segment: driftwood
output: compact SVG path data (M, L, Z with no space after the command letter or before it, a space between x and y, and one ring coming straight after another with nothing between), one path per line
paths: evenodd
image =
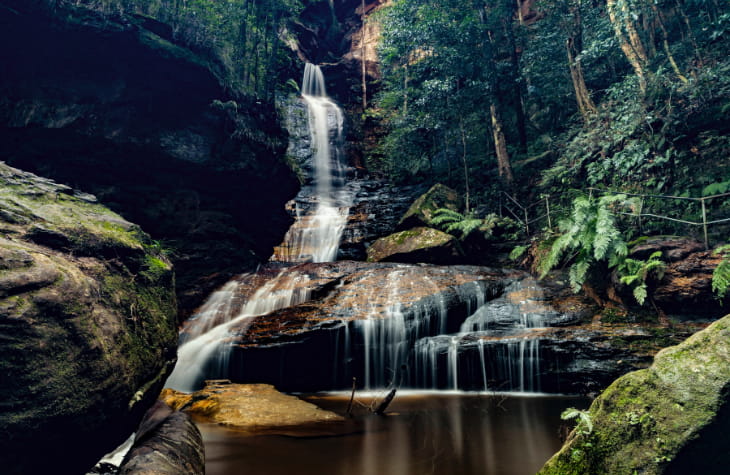
M351 398L350 398L346 413L348 417L351 416L352 408L353 405L356 388L356 379L357 378L353 377L353 381L352 388Z
M388 394L375 409L373 412L378 415L383 415L385 411L394 398L396 393L396 388L393 388Z

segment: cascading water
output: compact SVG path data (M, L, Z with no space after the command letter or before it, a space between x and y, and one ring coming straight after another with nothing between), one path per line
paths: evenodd
M514 283L506 289L502 297L485 303L483 297L478 300L476 307L464 321L458 334L427 337L415 343L415 361L417 368L415 386L436 388L523 391L540 391L540 363L539 330L545 327L550 316L557 313L541 303L542 291L535 280L529 278ZM489 387L488 380L495 382L495 387Z
M336 259L339 242L346 223L352 194L342 186L344 171L339 159L344 119L342 111L326 94L324 77L319 67L308 63L305 67L302 89L302 98L307 105L312 155L314 195L309 198L317 204L312 215L299 216L298 222L289 231L281 248L286 249L285 255L277 254L271 260L282 262L327 262ZM236 308L234 301L240 283L234 279L212 295L193 319L181 337L181 344L178 350L178 362L165 386L188 392L197 389L205 378L226 377L230 351L231 330L244 331L248 322L255 317L304 302L309 297L304 275L289 272L284 270L259 288L243 305Z
M291 227L272 259L281 262L329 262L336 259L338 248L352 201L352 191L343 186L345 172L340 159L343 127L344 120L342 111L336 103L327 96L324 78L321 69L317 66L306 63L302 88L302 99L307 104L313 177L313 186L304 187L295 201L297 223ZM315 203L314 211L302 210L299 203Z

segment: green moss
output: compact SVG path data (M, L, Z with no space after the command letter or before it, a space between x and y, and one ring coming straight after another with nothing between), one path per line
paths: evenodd
M618 379L595 400L590 409L590 415L594 423L594 431L589 435L574 433L559 452L548 461L540 474L630 474L634 473L661 474L684 446L700 435L703 429L712 423L720 407L730 403L725 389L730 383L730 315L676 346L659 351L651 368L630 373ZM579 461L571 456L576 448L584 453Z

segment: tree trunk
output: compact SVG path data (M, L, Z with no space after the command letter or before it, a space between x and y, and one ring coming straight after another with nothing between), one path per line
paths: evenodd
M577 4L573 8L573 20L570 35L566 43L566 47L569 69L579 111L584 120L587 120L590 115L597 112L596 106L592 100L588 89L586 85L579 57L578 56L582 50L582 27L581 0L578 0Z
M365 31L366 26L365 19L365 0L361 0L361 54L362 84L362 102L363 112L365 112L367 105L367 95L366 60Z
M643 94L646 92L647 83L646 76L646 65L648 61L645 50L638 34L634 26L628 6L626 1L622 1L620 8L617 5L617 0L607 0L607 12L622 51L633 68L638 79L640 88Z
M490 112L493 137L497 159L499 176L509 184L513 183L513 176L508 152L502 124L497 107L493 101L490 105Z
M467 147L465 130L463 124L463 119L460 118L459 123L462 146L462 160L464 173L465 189L465 209L466 213L470 213L470 195L469 178L469 174L467 160Z
M504 22L505 32L508 40L510 53L510 63L516 99L515 114L516 112L516 122L519 140L520 152L527 153L527 143L526 120L524 109L523 80L519 63L519 58L517 54L517 44L512 26L511 15Z
M664 20L662 14L654 3L650 4L656 16L657 25L658 24L662 33L663 45L668 60L678 78L684 83L688 83L688 79L682 74L674 57L671 52L668 40L668 33L664 24Z

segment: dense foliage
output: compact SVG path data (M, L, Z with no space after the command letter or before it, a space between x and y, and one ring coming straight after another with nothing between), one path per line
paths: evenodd
M303 8L301 0L44 0L52 6L73 5L83 5L107 15L134 14L159 20L172 27L171 39L210 57L214 57L224 65L225 77L221 78L227 85L259 98L272 100L275 88L286 83L292 69L293 53L285 43L290 40L287 25L296 18Z
M726 119L730 108L730 62L725 54L730 43L730 4L708 0L557 0L529 1L397 0L380 14L382 76L381 93L372 114L382 117L388 133L370 162L398 179L446 183L463 191L477 205L497 206L494 198L499 190L510 189L527 202L538 193L560 194L566 188L604 187L616 190L692 196L727 191L730 180L730 125ZM655 210L676 211L696 221L700 211L679 202L656 202Z

